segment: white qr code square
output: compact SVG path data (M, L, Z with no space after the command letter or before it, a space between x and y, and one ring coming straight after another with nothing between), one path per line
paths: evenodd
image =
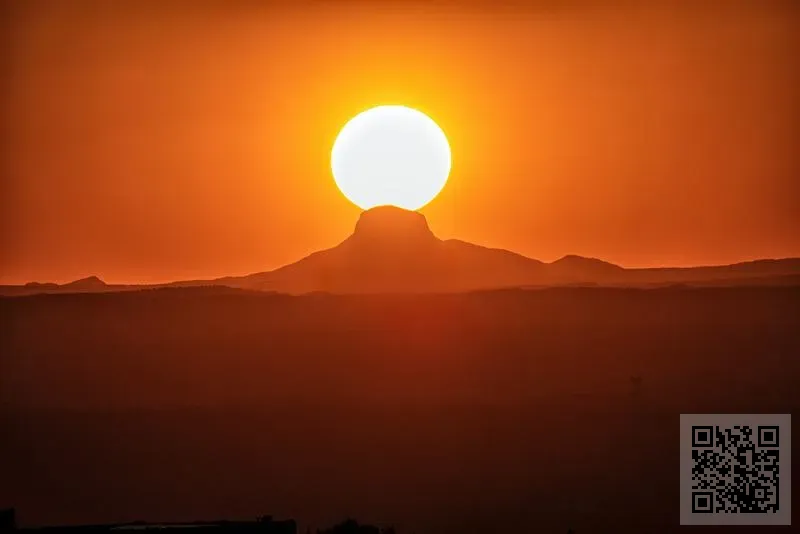
M680 524L685 525L791 525L791 416L787 414L681 414L680 419L680 477L681 483Z

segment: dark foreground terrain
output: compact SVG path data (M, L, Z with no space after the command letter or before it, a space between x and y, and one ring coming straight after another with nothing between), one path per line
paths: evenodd
M265 513L299 520L300 531L351 516L372 524L393 524L399 533L535 532L548 533L658 533L690 531L678 528L678 422L680 413L800 413L800 287L766 288L562 289L423 296L293 297L213 289L168 289L121 293L43 295L0 299L0 506L16 506L20 525L250 518ZM759 532L755 526L735 532Z

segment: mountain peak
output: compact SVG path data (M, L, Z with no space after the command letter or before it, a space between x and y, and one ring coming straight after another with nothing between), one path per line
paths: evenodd
M436 239L428 225L426 218L421 213L387 205L375 207L362 212L356 225L352 238L358 241L380 241L387 242L429 240Z
M618 270L622 269L622 267L606 261L595 258L569 254L553 262L552 265L583 267L595 266L596 267L603 267Z
M106 287L106 283L96 276L90 276L85 278L79 279L64 285L63 287L75 289L75 288L82 289L94 289Z

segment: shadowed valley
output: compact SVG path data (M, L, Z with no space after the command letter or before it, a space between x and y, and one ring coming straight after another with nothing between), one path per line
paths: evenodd
M266 511L310 525L328 525L348 515L368 522L393 524L399 532L435 533L492 532L535 528L536 532L678 532L678 414L683 413L796 413L800 344L800 288L745 287L632 289L610 288L563 288L428 295L284 295L211 287L0 298L0 422L1 502L13 502L24 525L253 517Z

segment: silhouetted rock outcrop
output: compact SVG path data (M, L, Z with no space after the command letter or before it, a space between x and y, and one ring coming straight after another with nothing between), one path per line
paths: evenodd
M88 291L104 289L108 286L101 279L96 276L92 276L74 281L60 286L61 289L65 290Z
M399 246L410 243L418 246L438 241L430 229L426 219L421 213L404 210L393 206L381 206L363 212L356 224L355 229L350 239L365 245L370 244L376 246L386 245Z
M353 234L336 247L315 253L295 263L268 273L262 273L226 281L240 287L294 293L307 293L317 291L336 293L445 292L464 291L522 285L534 279L544 264L508 251L483 247L455 240L442 241L431 232L425 219L421 214L392 207L381 207L363 212Z

